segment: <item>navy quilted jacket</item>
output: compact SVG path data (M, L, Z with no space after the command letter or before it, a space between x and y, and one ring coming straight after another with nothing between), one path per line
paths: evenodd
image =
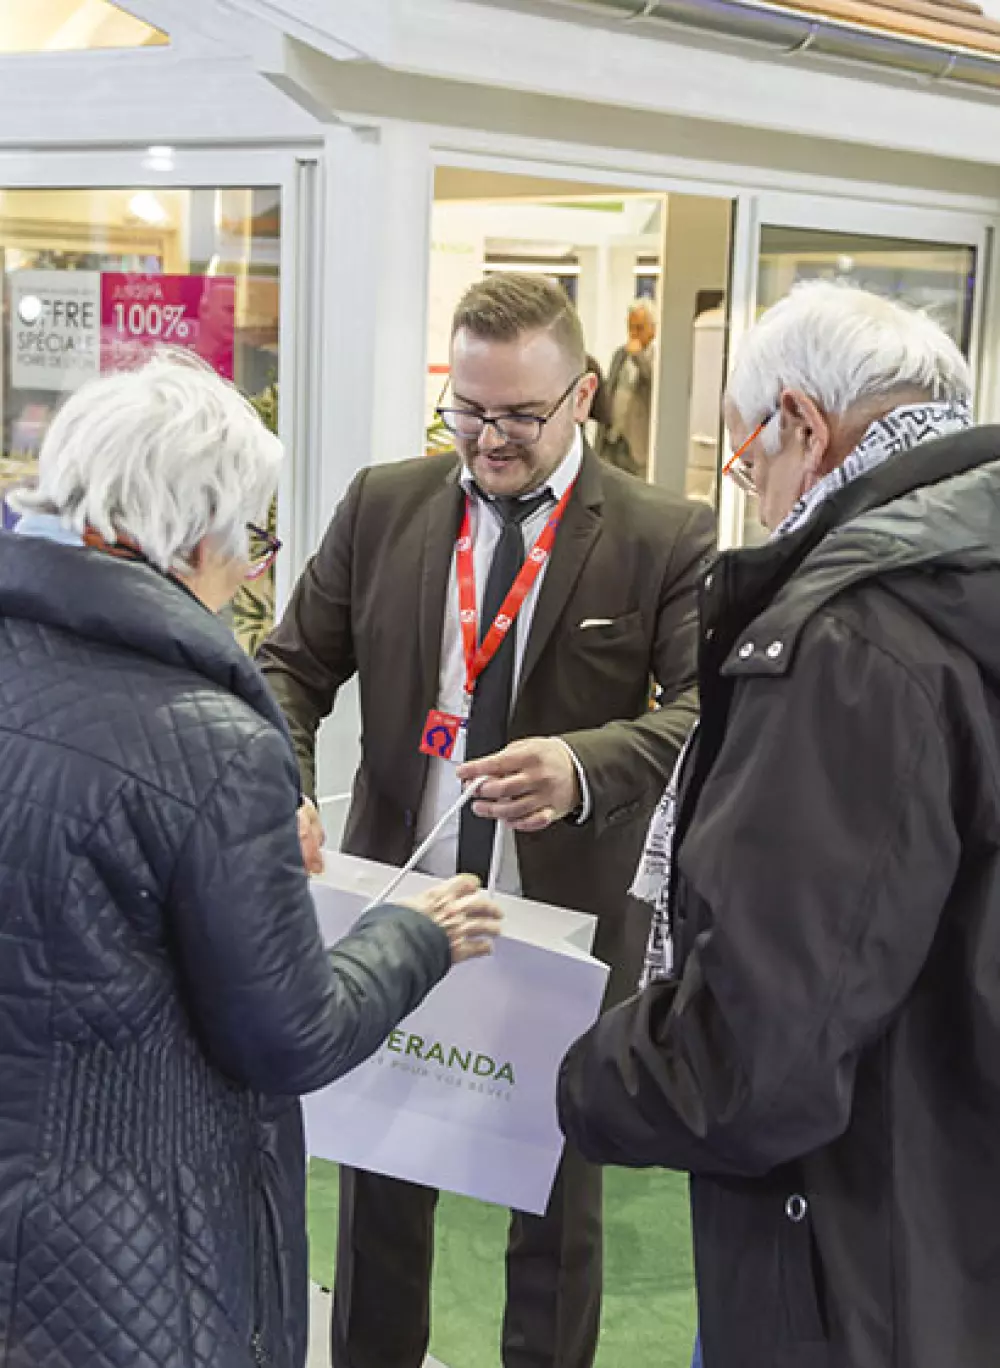
M4 1368L245 1368L257 1364L294 1368L304 1359L306 1283L302 1136L296 1095L324 1085L362 1060L447 971L449 949L443 932L416 912L387 908L372 915L331 955L321 945L296 838L297 772L283 724L260 676L223 625L181 588L148 567L36 538L0 535L0 1365Z

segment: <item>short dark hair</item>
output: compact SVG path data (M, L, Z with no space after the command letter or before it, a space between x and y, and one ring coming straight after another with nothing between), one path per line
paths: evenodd
M479 339L511 342L530 332L548 331L579 371L586 370L586 351L583 330L577 311L562 286L542 275L501 272L484 278L470 287L460 301L453 318L452 339L463 329Z

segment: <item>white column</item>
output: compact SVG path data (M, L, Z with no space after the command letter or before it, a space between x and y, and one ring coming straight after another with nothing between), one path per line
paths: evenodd
M326 139L318 281L321 319L315 345L320 349L318 410L320 431L318 468L304 472L296 490L301 528L310 553L318 544L338 503L354 475L371 461L378 264L378 232L382 149L378 129L343 127L332 129ZM317 795L319 799L348 792L359 757L359 717L356 687L352 682L340 692L332 716L321 728L317 741ZM329 844L338 847L347 808L346 801L321 806Z
M337 127L327 136L325 206L322 236L322 466L313 529L317 539L353 475L366 465L417 456L422 452L432 173L427 142L420 129L394 125L383 127Z
M578 292L577 307L583 327L588 351L598 357L598 328L600 309L600 296L601 274L600 259L601 247L576 247L576 254L580 269L578 281Z
M371 461L373 370L377 252L375 226L381 152L379 130L338 127L327 134L320 253L321 328L317 345L321 347L320 468L310 485L316 496L309 513L312 545L317 543L337 503L355 473Z
M423 454L426 376L428 281L430 260L433 177L428 140L420 128L394 125L382 129L379 175L379 193L370 211L355 199L354 208L359 217L370 213L369 228L378 243L373 364L374 399L370 461L379 463L412 458Z
M659 308L659 346L660 372L654 429L655 439L654 483L683 495L685 491L690 432L690 406L696 294L704 290L725 290L727 284L731 206L729 200L674 194L670 198L662 268Z
M613 292L611 265L611 250L607 242L597 246L595 267L597 296L597 306L593 336L588 338L588 346L600 363L605 374L616 346L620 344L623 326L617 310Z
M399 126L350 128L332 129L327 138L320 290L322 301L320 388L320 470L307 473L299 496L309 498L310 545L317 545L337 504L354 475L366 465L421 455L423 448L427 281L429 260L432 175L427 142L419 129ZM357 763L359 726L356 690L352 684L342 691L331 719L321 729L317 750L319 797L347 792ZM342 802L323 808L330 843L337 845L347 804Z
M607 343L607 355L603 360L605 365L609 365L615 351L628 340L628 310L635 297L636 289L635 269L637 253L633 245L615 245L611 246L609 253L609 295L610 328Z

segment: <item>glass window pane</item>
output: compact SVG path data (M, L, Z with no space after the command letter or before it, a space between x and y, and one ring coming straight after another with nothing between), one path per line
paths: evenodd
M561 285L578 310L583 324L590 361L603 380L586 430L596 450L631 473L647 478L650 465L652 397L659 369L653 349L653 381L635 386L639 393L629 412L631 447L618 432L610 433L612 377L624 368L620 352L628 336L628 308L637 295L656 303L665 219L666 197L520 175L439 167L435 180L429 300L426 449L430 454L451 448L450 436L433 412L448 378L451 317L462 293L481 276L513 272L541 275Z
M20 4L5 4L0 27L0 53L33 53L131 48L169 44L167 34L128 13L108 0L25 0Z
M576 305L583 324L590 363L601 380L586 429L592 447L608 462L679 494L716 504L721 443L721 398L726 367L728 282L731 252L732 201L722 197L641 193L632 188L573 183L514 173L440 167L436 170L429 283L426 451L432 454L452 449L451 434L434 412L447 388L452 311L464 291L483 275L512 271L540 273L559 283ZM635 301L649 301L651 311L629 308Z
M0 260L3 272L3 330L0 493L33 480L41 440L58 405L89 376L135 364L156 347L165 344L194 351L243 391L271 427L277 426L281 215L279 189L126 189L0 191ZM251 651L274 620L274 570L240 590L231 617L242 643ZM2 508L5 527L15 519L4 501Z
M935 318L968 356L971 343L973 308L977 263L974 247L932 243L860 234L768 225L762 227L757 286L758 316L802 281L818 279L834 280L862 288L923 310ZM747 501L745 541L759 542L766 534L757 521L753 498ZM747 415L748 422L758 415Z
M768 308L800 281L819 279L834 280L868 290L925 311L935 318L967 354L971 339L972 307L975 283L976 253L973 247L926 243L866 235L766 226L762 229L757 298L759 312Z

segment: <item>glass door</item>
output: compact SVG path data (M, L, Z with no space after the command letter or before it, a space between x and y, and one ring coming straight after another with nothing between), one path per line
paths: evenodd
M586 336L589 365L599 380L587 434L596 453L618 469L688 497L716 503L719 444L719 399L723 381L731 233L732 201L726 197L692 195L527 173L443 164L436 168L432 214L427 326L426 447L429 452L450 448L450 435L433 416L447 383L451 316L463 291L481 276L511 271L541 274L560 284L578 309Z
M744 285L745 293L744 327L748 325L803 280L826 279L858 286L928 312L950 333L977 370L985 266L991 226L987 221L955 214L920 211L894 206L799 204L794 197L774 195L741 204ZM727 542L755 543L767 535L756 518L755 504L726 480L724 526L728 531Z
M5 498L10 489L34 480L40 445L53 415L66 396L93 375L134 365L158 347L173 347L194 353L237 387L283 440L288 456L270 522L287 547L270 573L239 591L230 619L240 641L251 653L266 632L305 552L305 466L314 465L308 358L318 352L311 334L318 321L301 278L310 269L314 195L302 176L316 164L281 154L235 152L225 156L153 147L76 158L0 156L0 500L0 518L8 529L15 520ZM293 289L306 297L306 307L290 307Z
M272 428L277 429L280 346L280 284L281 196L280 188L123 189L17 189L0 191L0 266L3 276L3 351L0 396L0 487L4 491L33 481L39 448L52 416L65 397L93 375L134 366L159 347L169 347L193 353L238 386ZM249 651L274 620L274 570L239 592L233 608L233 628ZM10 527L16 519L3 499L3 526Z

